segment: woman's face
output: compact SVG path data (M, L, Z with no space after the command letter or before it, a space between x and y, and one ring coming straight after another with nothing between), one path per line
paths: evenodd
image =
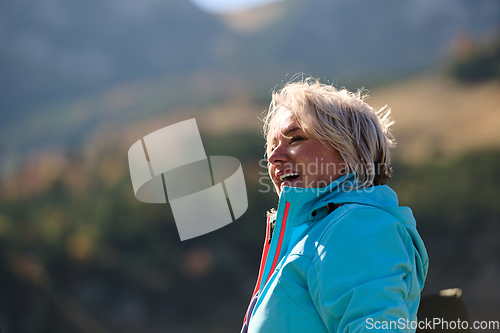
M325 187L343 174L344 168L344 163L340 155L337 151L331 151L321 144L318 140L308 136L296 120L293 114L289 111L284 111L280 119L274 127L270 134L273 140L268 159L269 163L269 173L279 196L284 186L307 188L316 188Z

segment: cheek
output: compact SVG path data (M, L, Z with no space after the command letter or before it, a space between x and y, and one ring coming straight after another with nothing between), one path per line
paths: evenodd
M274 168L271 164L268 168L268 174L272 181L274 181L274 177L273 176L275 172L275 166Z
M314 155L314 151L310 149L309 149L307 145L302 145L298 147L292 147L288 152L288 153L291 158L292 159L297 162L302 161L302 162L310 160L313 155Z
M311 177L328 177L333 174L336 174L339 167L339 161L335 156L331 156L332 152L330 151L323 151L319 149L312 149L299 154L296 161L303 166L303 172Z
M303 149L301 150L296 152L295 156L294 157L295 161L301 164L307 165L312 164L316 164L321 162L321 157L318 157L318 156L315 151L307 150L308 149Z

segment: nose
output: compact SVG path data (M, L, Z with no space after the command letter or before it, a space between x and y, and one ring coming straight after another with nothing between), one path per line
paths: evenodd
M273 164L271 165L276 165L281 163L285 163L289 158L288 152L285 146L282 142L280 142L269 155L268 158L269 163Z

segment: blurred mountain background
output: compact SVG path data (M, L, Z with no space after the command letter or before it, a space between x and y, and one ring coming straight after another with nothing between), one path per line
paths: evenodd
M264 152L259 117L270 101L270 92L300 72L351 89L365 88L370 91L372 107L392 107L398 144L393 154L394 178L390 184L399 195L401 204L412 207L429 252L431 265L424 296L452 286L461 288L472 320L500 320L500 242L500 179L500 2L496 0L377 0L286 0L245 10L211 13L186 0L90 0L84 1L24 0L0 3L0 330L9 332L238 332L256 279L264 231L265 211L277 204L261 161ZM242 161L250 205L244 216L227 227L192 240L180 242L169 206L140 204L134 197L128 169L127 150L138 139L155 130L196 116L207 154L235 156Z

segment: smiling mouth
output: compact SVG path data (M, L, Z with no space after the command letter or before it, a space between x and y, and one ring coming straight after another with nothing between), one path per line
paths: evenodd
M297 179L301 174L297 172L293 172L295 173L290 173L284 174L280 176L280 181L283 182L290 182Z

